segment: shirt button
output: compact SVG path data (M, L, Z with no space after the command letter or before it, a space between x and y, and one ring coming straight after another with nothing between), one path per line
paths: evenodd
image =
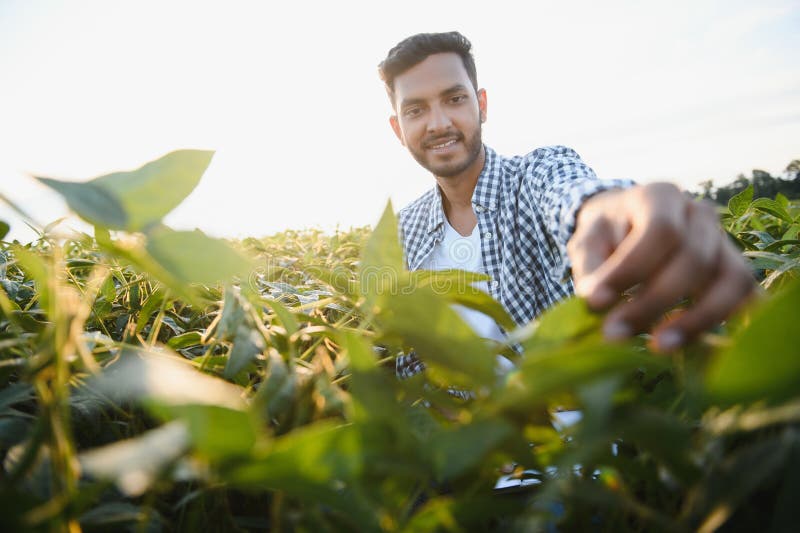
M485 211L485 209L483 206L479 205L477 205L475 209L476 212L481 213Z
M486 239L492 239L492 235L493 236L491 232L487 232L482 236Z
M495 280L491 282L491 288L493 289L497 289L499 285L499 282L496 280Z

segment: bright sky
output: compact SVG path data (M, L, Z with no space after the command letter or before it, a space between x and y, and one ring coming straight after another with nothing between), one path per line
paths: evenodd
M504 155L522 154L545 144L573 146L601 177L629 177L641 182L668 179L690 189L706 178L722 185L757 167L778 175L800 152L800 5L797 0L752 1L704 0L661 2L505 2L366 1L246 2L73 2L0 0L0 190L45 224L67 213L62 200L33 181L28 174L83 180L113 171L131 169L177 148L210 148L217 152L200 186L166 221L175 228L200 228L213 236L261 236L288 228L349 226L375 223L389 197L398 209L434 184L396 140L387 122L391 109L377 75L377 65L395 43L414 32L459 30L472 40L480 85L488 90L489 110L483 140ZM0 219L12 223L12 236L26 241L34 235L7 209L0 205Z

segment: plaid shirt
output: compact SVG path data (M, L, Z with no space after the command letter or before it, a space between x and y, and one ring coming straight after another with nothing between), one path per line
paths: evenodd
M542 147L524 156L504 157L485 145L486 160L472 196L472 205L478 221L484 272L490 276L489 291L506 309L517 325L526 324L550 307L573 292L566 246L574 230L577 212L584 201L591 196L607 189L632 186L630 180L600 180L572 149L562 146ZM438 185L399 212L399 224L406 265L409 270L417 270L443 239L445 218L440 190ZM396 361L397 374L402 377L413 375L425 368L413 353L399 356Z

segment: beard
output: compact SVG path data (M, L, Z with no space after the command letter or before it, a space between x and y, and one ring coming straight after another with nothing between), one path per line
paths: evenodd
M425 147L436 144L437 140L453 138L453 134L441 135L437 137L427 138L421 143L421 147L413 148L409 146L409 150L416 161L435 176L447 178L457 176L471 166L479 156L483 148L480 122L472 135L468 137L459 132L457 140L463 143L466 153L462 156L454 155L450 161L436 161L436 156L428 153Z

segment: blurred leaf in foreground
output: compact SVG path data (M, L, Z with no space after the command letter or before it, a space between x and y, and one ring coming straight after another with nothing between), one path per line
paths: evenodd
M82 470L93 477L113 481L122 492L129 496L138 496L145 492L164 469L187 451L189 444L189 433L185 423L175 421L147 432L136 438L121 441L82 453L79 458Z
M138 354L127 353L123 355L122 360L107 368L103 374L95 380L94 388L118 400L139 402L164 419L183 419L188 425L192 443L197 450L208 457L219 457L228 454L247 453L256 441L258 430L255 416L248 408L242 397L242 392L237 386L194 370L190 363L181 363L181 359L142 352Z
M778 402L800 394L800 348L797 341L797 328L800 323L800 280L796 280L783 290L766 299L753 314L749 326L741 330L733 337L731 345L721 353L709 373L707 383L711 394L719 400L729 402L748 402L762 400Z
M133 171L108 174L83 183L66 181L43 177L35 177L42 183L55 190L64 197L70 208L87 221L110 229L130 231L141 231L157 223L188 196L199 182L213 155L213 151L193 150L176 150Z

